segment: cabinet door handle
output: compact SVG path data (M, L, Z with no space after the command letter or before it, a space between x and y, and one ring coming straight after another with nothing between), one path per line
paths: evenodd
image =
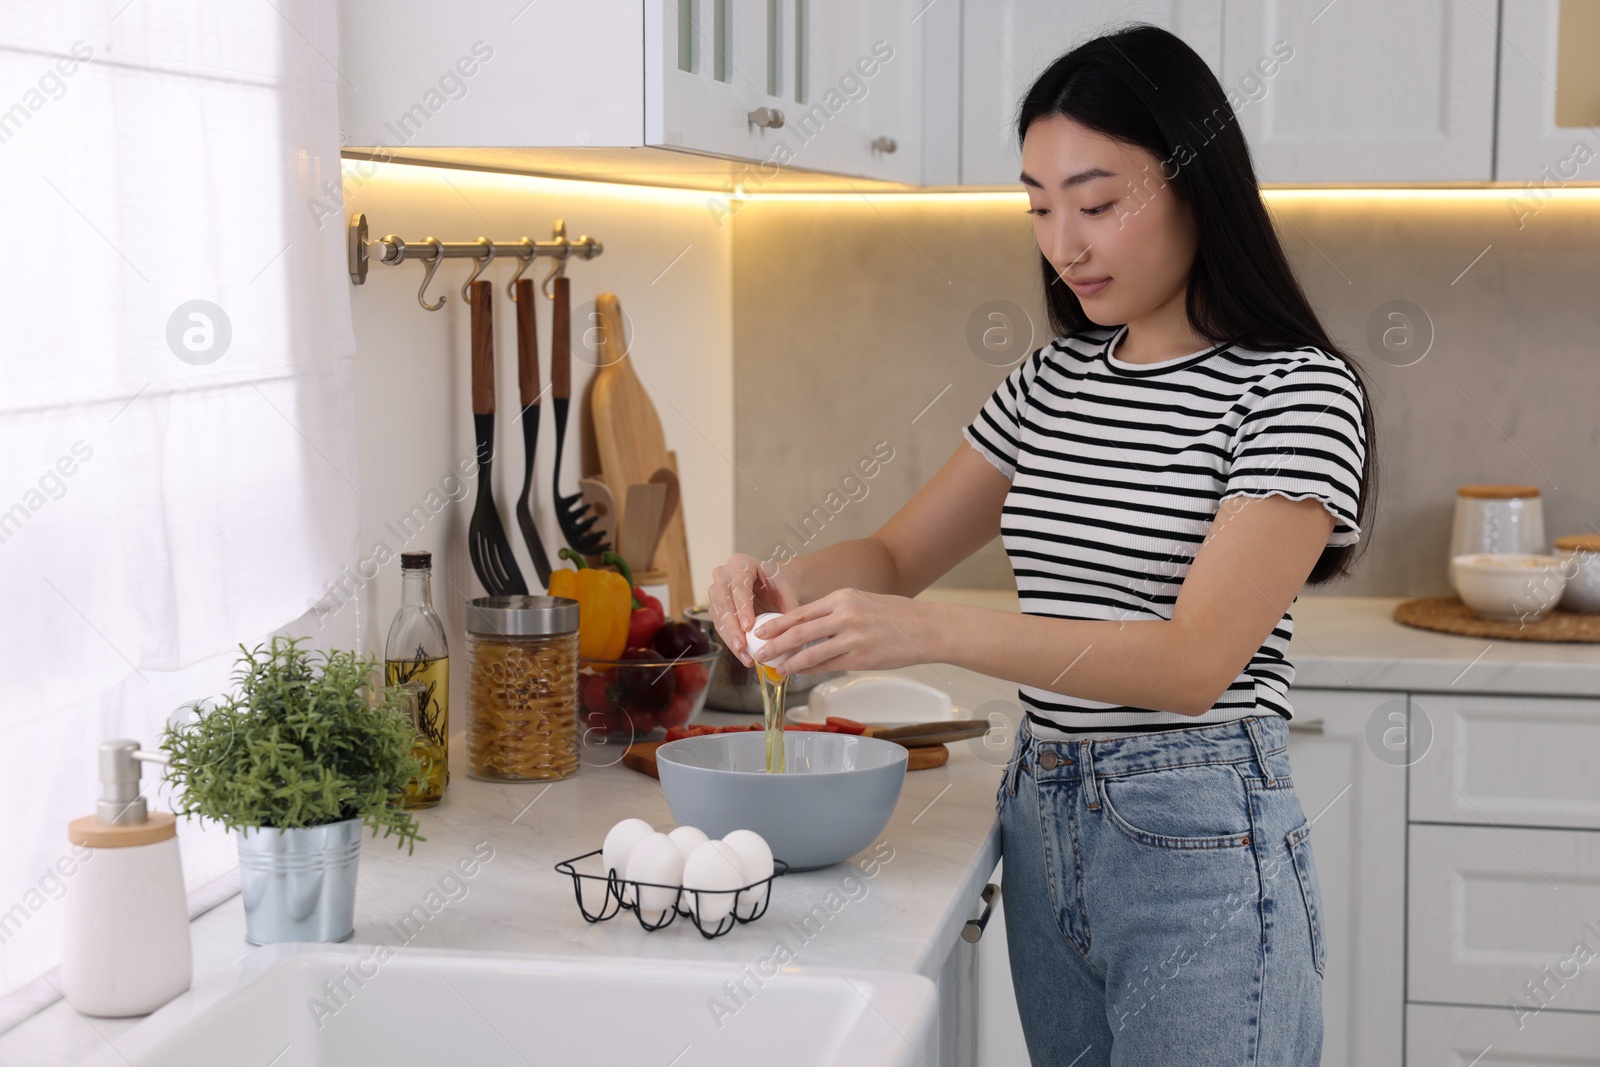
M961 932L962 939L970 943L975 943L979 941L992 914L995 900L999 892L999 887L993 883L988 883L980 894L984 906L983 910L979 916L966 922Z
M1325 734L1325 720L1317 719L1308 721L1290 720L1287 727L1290 732Z
M770 108L762 106L748 113L747 118L749 123L765 128L779 128L783 126L785 121L783 113L780 109Z
M879 136L872 141L870 146L873 150L889 154L895 153L897 147L897 143L892 137L884 136Z

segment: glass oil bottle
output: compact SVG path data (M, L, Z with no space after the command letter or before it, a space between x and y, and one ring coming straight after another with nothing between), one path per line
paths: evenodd
M431 552L423 551L401 553L402 601L388 633L385 652L387 685L412 687L416 694L414 726L417 732L412 751L423 762L424 772L408 784L404 797L404 808L411 809L435 806L441 800L449 780L448 755L449 715L449 659L444 627L431 602Z

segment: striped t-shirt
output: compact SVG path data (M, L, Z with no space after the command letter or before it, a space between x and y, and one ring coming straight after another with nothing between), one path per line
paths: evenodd
M963 433L964 438L1012 482L1002 510L1001 531L1024 614L1088 620L1170 619L1182 581L1223 500L1236 495L1319 499L1336 520L1328 546L1353 545L1360 536L1356 515L1366 440L1362 425L1363 392L1352 370L1338 358L1314 347L1261 353L1226 344L1158 363L1130 364L1113 354L1126 326L1093 329L1044 345L1011 370ZM1029 686L1019 687L1020 702L1036 734L1048 738L1188 727L1270 712L1292 718L1287 692L1295 673L1286 656L1294 622L1288 611L1214 707L1199 717L1094 701Z

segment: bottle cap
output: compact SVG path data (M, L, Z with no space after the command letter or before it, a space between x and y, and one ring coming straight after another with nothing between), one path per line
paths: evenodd
M401 553L401 570L431 569L431 551L413 551Z

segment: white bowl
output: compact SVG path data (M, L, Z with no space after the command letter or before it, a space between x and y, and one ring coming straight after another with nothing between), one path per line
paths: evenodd
M1540 618L1561 600L1566 580L1562 571L1560 558L1552 555L1509 553L1462 554L1452 558L1450 568L1452 581L1460 598L1476 614L1488 620L1530 622Z

